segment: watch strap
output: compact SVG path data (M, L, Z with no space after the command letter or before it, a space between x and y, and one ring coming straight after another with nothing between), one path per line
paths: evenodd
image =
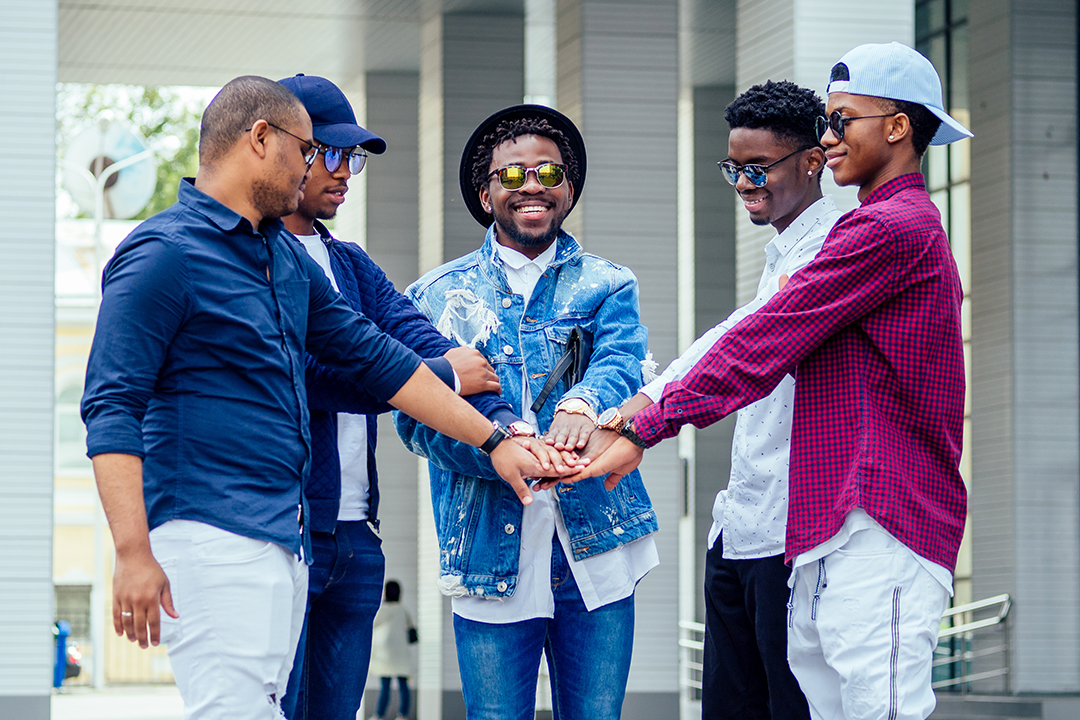
M633 419L631 417L623 426L620 432L622 436L628 439L637 446L643 449L648 449L645 443L635 431Z
M508 439L512 435L497 421L493 421L494 430L492 434L479 448L485 454L490 455L498 446L502 441Z

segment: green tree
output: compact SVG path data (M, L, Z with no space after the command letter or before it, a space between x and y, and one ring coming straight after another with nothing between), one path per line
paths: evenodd
M198 166L198 138L200 117L217 89L206 88L71 84L63 83L57 85L57 158L63 157L68 142L101 117L108 117L126 123L145 138L149 147L156 152L157 182L153 198L134 219L144 219L170 206L175 202L181 178L194 175ZM68 216L90 217L68 200L58 203L58 212Z

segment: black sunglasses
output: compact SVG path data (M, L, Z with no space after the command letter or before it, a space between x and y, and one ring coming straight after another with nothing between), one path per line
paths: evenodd
M302 152L305 160L306 170L310 170L316 156L317 156L319 149L312 141L306 140L268 121L266 121L269 126L298 140L302 143L308 146L308 150ZM248 133L252 128L250 127L241 132Z
M346 161L350 174L357 175L364 169L367 157L367 152L359 148L350 152L342 148L325 146L318 149L323 155L325 169L332 174L341 166L343 159Z
M567 168L566 165L555 163L543 163L535 167L524 167L517 164L496 169L487 176L488 181L493 175L498 175L500 183L504 189L513 191L521 188L527 183L528 172L533 172L541 186L550 189L559 187L564 181Z
M808 144L767 165L751 164L740 166L728 160L722 161L717 163L723 173L726 180L732 185L736 185L741 172L756 188L764 187L768 182L767 173L768 169L801 152L815 147Z
M846 123L856 120L863 119L893 117L896 114L891 114L867 116L842 116L840 111L834 111L828 117L820 116L816 117L816 130L819 141L821 140L826 132L831 129L838 140L844 139L844 127Z

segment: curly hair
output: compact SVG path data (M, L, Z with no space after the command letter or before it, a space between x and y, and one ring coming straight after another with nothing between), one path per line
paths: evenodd
M816 130L816 117L825 115L825 104L815 92L785 80L777 82L771 80L762 85L755 85L744 92L728 105L725 111L725 118L731 129L739 128L766 129L799 145L819 146Z
M912 127L912 145L917 157L921 158L924 154L943 121L921 104L885 98L879 98L877 103L884 113L902 113L907 115Z
M558 146L563 162L568 168L567 172L571 183L576 188L579 183L579 164L566 136L562 131L554 127L545 118L533 117L500 122L491 133L485 135L475 147L476 154L472 167L471 179L475 190L479 190L487 181L490 171L494 149L506 142L524 135L535 135L548 138Z

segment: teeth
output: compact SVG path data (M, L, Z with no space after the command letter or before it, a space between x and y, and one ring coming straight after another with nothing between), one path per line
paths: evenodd
M520 206L514 211L523 213L542 212L547 208L544 206Z

